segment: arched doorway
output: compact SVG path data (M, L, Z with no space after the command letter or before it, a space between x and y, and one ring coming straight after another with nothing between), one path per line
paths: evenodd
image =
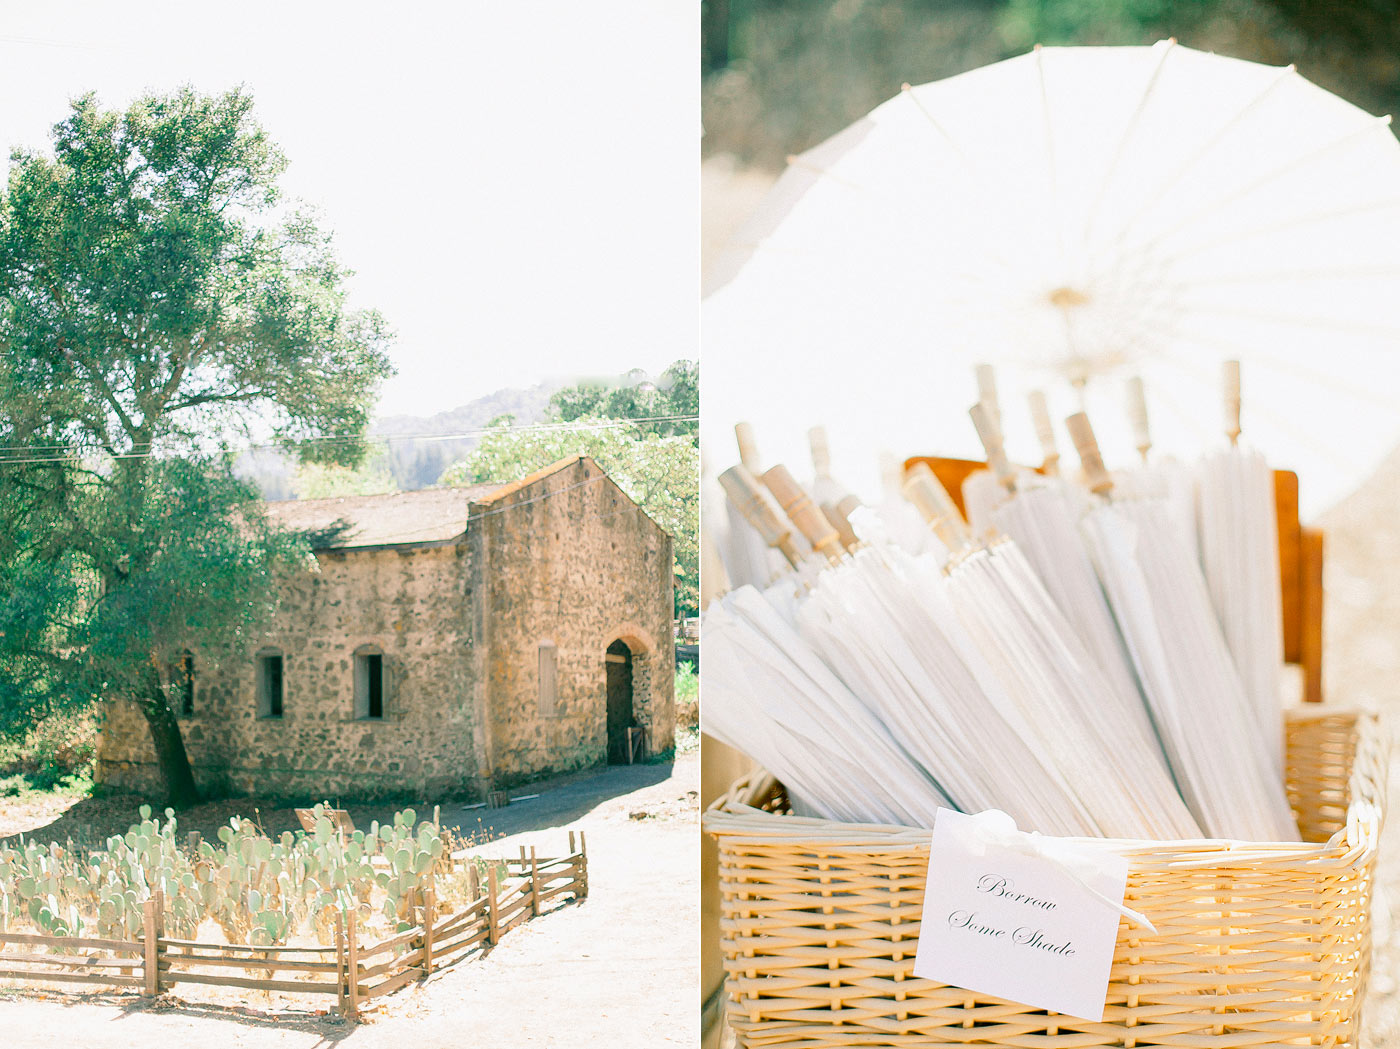
M637 724L633 707L632 652L627 643L619 639L608 646L605 657L606 675L607 731L607 759L609 764L628 764L628 730Z

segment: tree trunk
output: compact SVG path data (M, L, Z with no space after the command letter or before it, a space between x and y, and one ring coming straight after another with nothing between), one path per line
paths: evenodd
M188 808L200 802L201 797L195 781L178 722L157 677L152 675L155 680L148 686L146 698L140 705L149 727L157 759L167 790L167 805L176 809Z

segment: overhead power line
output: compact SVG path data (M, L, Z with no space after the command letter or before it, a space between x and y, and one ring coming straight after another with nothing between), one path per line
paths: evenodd
M499 432L521 433L578 432L631 427L652 423L698 422L698 415L672 415L629 419L595 420L585 423L544 423L519 426L491 426L449 433L395 434L341 434L316 436L289 442L266 442L235 446L222 450L239 453L263 449L281 449L288 445L328 445L358 443L390 443L409 440L437 442L483 436ZM161 453L151 450L113 453L104 448L91 445L81 446L53 444L0 446L0 464L31 464L77 462L88 456L101 456L116 460L158 457ZM48 456L23 453L46 453L56 453Z

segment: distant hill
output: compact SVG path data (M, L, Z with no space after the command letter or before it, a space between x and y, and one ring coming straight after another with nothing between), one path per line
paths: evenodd
M431 435L462 433L483 428L501 415L513 415L518 425L543 421L551 394L570 383L566 380L549 380L524 389L514 388L501 389L456 408L429 416L395 415L376 420L370 427L371 435L387 438L390 471L399 490L417 490L435 483L445 468L464 457L477 441L476 437L437 439ZM263 448L246 452L238 459L237 474L256 484L266 499L273 501L295 498L292 486L293 467L289 460L276 450Z
M446 440L422 439L421 435L454 434L483 428L502 415L513 415L518 425L543 421L551 394L568 384L561 380L550 380L525 389L511 388L499 390L454 409L426 417L403 415L384 417L371 425L371 434L392 438L388 443L391 472L400 490L416 490L435 483L445 468L464 457L477 442L475 437Z

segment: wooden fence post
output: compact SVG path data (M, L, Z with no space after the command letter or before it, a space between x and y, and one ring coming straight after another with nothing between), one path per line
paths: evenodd
M489 864L488 869L488 930L487 943L493 946L499 941L498 880L497 868L496 864Z
M587 862L586 835L581 829L579 836L580 869L581 887L581 894L580 898L586 898L589 893Z
M430 872L424 892L423 925L424 932L422 940L423 954L422 975L425 979L432 971L433 937L433 927L436 909L435 886L434 878Z
M337 1002L337 1011L343 1017L347 1015L347 996L346 979L347 975L346 956L346 923L344 914L338 914L337 919L335 933L336 958L338 983Z
M568 831L568 852L570 857L572 857L576 851L575 846L575 836L573 831Z
M158 903L156 896L152 895L143 904L143 941L144 995L151 998L159 994L159 956L157 907Z
M530 849L530 857L531 907L533 916L538 916L540 912L540 889L536 851L532 845Z
M474 903L481 895L479 874L479 870L476 862L474 858L469 858L467 871L470 900Z
M358 1017L358 1000L359 990L358 986L359 966L356 920L355 910L351 909L347 917L347 966L349 978L348 987L349 1008L351 1015Z

